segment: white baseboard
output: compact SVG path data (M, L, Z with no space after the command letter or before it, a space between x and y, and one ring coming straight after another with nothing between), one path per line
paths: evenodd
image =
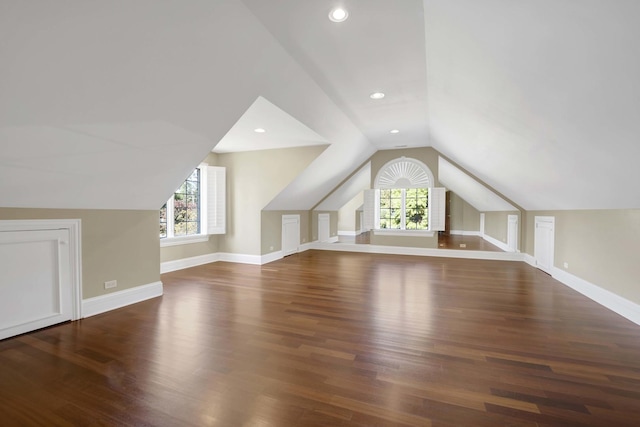
M267 254L261 256L261 261L260 263L261 265L276 261L283 258L283 252L281 251L278 251Z
M405 255L426 256L455 258L478 259L494 260L523 261L523 254L514 252L487 252L489 251L456 250L433 248L426 248L408 247L361 244L342 243L337 245L335 244L314 242L313 249L324 250L354 252Z
M235 254L233 253L215 253L198 256L165 262L161 263L161 274L197 266L220 261L238 263L257 265L261 265L275 261L284 257L282 251L276 251L271 253L262 255ZM313 249L316 242L308 242L300 245L299 252L303 252L310 249ZM335 240L338 241L336 236Z
M257 265L262 265L262 256L260 255L239 254L233 253L218 253L218 261L223 261L228 262L248 264Z
M507 252L513 252L506 243L500 241L486 234L482 235L483 239L503 250Z
M640 305L639 305L620 296L556 267L552 267L552 277L605 307L633 322L640 325Z
M278 251L267 254L261 256L261 264L269 263L283 258L283 251ZM318 241L308 242L300 244L299 248L298 253L304 252L311 249L314 249Z
M82 300L81 317L85 318L136 303L156 297L162 296L163 292L163 283L158 281L153 283L95 297Z
M481 236L481 235L480 231L475 231L457 230L451 230L449 233L452 235L472 236Z
M338 236L355 236L359 233L356 233L356 231L338 231Z
M212 253L193 257L180 259L161 263L160 270L161 274L197 266L215 262L219 260L218 253Z
M317 241L315 242L310 242L304 243L300 245L300 252L303 252L314 248L314 246Z
M526 253L523 253L524 258L523 261L530 265L534 267L537 267L537 263L535 258L532 256Z

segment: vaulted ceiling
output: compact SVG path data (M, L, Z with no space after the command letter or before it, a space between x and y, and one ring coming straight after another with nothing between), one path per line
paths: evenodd
M406 146L433 146L460 167L525 209L640 208L640 169L635 166L640 154L640 56L636 54L640 30L640 2L629 0L594 1L510 0L313 0L208 0L174 1L137 0L37 2L3 0L0 9L0 206L157 209L180 182L254 105L262 99L299 123L300 138L331 145L269 205L275 209L310 209L378 150ZM339 3L349 11L349 18L340 24L329 21L328 12ZM370 93L385 92L384 99L372 100ZM289 118L276 114L284 124Z

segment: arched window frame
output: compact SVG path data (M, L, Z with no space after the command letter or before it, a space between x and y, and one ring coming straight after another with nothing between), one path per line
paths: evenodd
M426 164L416 159L408 158L403 156L388 162L379 170L374 181L374 189L407 188L428 188L433 187L435 182L433 174Z
M444 230L444 209L445 205L444 198L445 188L434 188L435 182L433 174L426 164L416 159L403 157L388 161L378 172L374 181L374 189L365 194L365 215L368 229L373 229L377 232L390 233L398 233L402 235L421 234L430 234L434 231ZM406 193L408 189L416 189L418 188L427 189L428 195L427 210L428 220L426 229L406 229ZM381 228L380 211L381 213L380 198L381 190L386 189L401 189L401 221L400 228Z

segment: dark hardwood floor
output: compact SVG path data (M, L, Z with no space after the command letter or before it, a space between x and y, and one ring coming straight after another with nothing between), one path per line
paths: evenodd
M640 426L640 328L524 263L318 251L307 251L263 266L217 263L162 275L165 296L96 316L0 341L0 425L5 426L402 426Z
M497 252L504 252L503 250L485 240L479 236L448 235L443 234L439 234L438 239L438 247L442 249L469 250L473 250Z
M479 236L470 236L456 235L438 234L438 249L444 249L467 250L483 251L504 252L503 250L485 240ZM350 236L340 236L340 243L370 244L370 232L363 232L354 237Z

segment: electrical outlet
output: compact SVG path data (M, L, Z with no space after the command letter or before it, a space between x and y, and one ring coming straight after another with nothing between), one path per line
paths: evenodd
M466 244L462 243L458 246L460 246L460 248L466 248Z
M564 262L564 263L563 265L566 270L567 268L568 270L569 266L568 262Z
M274 246L270 246L269 249L269 250L273 250L274 248Z
M104 282L104 287L105 289L109 289L117 287L117 280L114 280L110 281Z

